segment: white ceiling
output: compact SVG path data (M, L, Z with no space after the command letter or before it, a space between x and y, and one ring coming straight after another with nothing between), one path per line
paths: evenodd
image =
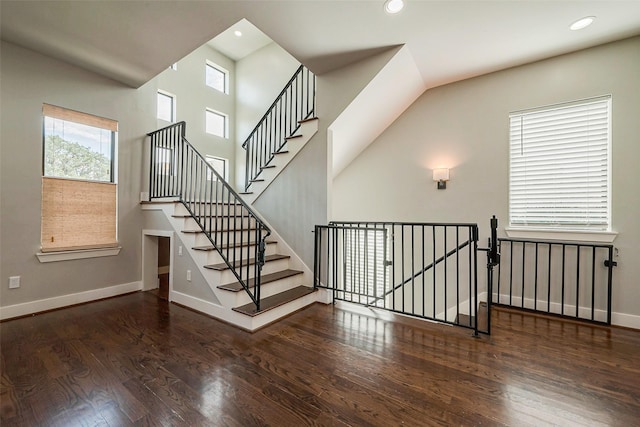
M319 75L394 45L405 44L413 57L427 88L640 34L640 0L614 1L546 0L510 0L437 1L405 0L407 6L399 15L389 16L383 10L383 0L231 1L25 1L1 0L1 35L3 39L80 66L137 88L176 61L245 18ZM577 19L589 15L598 17L594 25L577 32L569 31L568 26Z
M273 42L269 37L244 18L217 36L207 44L235 61L237 61L247 56L265 46ZM235 34L238 30L239 35Z

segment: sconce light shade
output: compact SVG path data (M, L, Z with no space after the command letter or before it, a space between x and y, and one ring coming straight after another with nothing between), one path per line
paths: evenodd
M447 168L439 168L433 170L433 180L438 182L437 183L437 188L440 189L446 189L446 183L449 179L449 169Z

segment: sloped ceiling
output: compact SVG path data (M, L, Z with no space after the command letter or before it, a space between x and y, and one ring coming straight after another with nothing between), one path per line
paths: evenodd
M0 7L2 39L96 72L133 87L139 87L170 65L244 18L248 20L317 74L338 68L387 46L406 45L427 88L640 34L640 1L530 1L433 1L405 0L407 6L399 15L389 16L383 10L383 0L343 1L242 1L22 1L3 0ZM572 33L567 27L575 20L588 15L597 16L596 23L584 30Z

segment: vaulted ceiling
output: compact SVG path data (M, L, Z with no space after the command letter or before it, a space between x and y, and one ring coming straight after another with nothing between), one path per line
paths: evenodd
M383 0L337 1L310 0L306 1L242 1L23 1L1 0L1 37L5 40L93 71L133 87L139 87L170 65L244 18L251 22L295 57L318 74L346 65L387 47L404 44L409 48L427 88L640 34L640 0L618 1L547 1L517 0L507 1L405 0L406 8L397 15L387 15L383 9ZM585 16L597 16L594 25L580 31L569 31L569 24Z

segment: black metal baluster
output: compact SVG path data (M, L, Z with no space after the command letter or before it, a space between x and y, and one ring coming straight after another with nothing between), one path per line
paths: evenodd
M525 302L525 278L526 256L526 242L522 242L522 273L521 294L521 307L524 308Z
M596 253L596 246L591 247L592 254L591 277L591 294L592 298L591 305L591 320L594 321L595 319L595 275Z
M576 306L575 318L579 318L579 301L580 279L580 251L581 247L580 245L576 245L576 303L575 308Z

